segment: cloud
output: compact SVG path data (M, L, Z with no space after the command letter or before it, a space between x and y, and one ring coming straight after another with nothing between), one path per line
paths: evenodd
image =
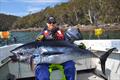
M27 15L29 14L26 12L18 12L20 13L16 12L10 12L4 11L0 11L0 13L2 13L8 15L21 16L21 17Z
M27 11L28 12L34 13L39 11L44 8L42 7L29 7Z
M28 6L27 9L28 14L29 12L34 13L46 8L46 7L51 6L52 7L57 4L57 3L63 1L67 1L65 0L20 0L27 3L28 2L29 4L29 1L31 5Z
M52 7L57 4L62 2L66 2L70 0L0 0L0 13L3 13L11 15L24 16L28 14L30 13L28 12L34 13L46 8L47 7L49 6Z
M70 0L0 0L0 3L8 3L6 2L10 3L15 2L20 3L18 2L23 3L53 3L66 2Z
M67 2L69 0L20 0L18 1L29 3L54 3L63 2Z

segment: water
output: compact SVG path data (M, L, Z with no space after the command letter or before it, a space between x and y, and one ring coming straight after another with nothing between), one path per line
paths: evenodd
M37 36L39 33L40 32L12 32L11 35L15 37L16 37L18 43L25 43L29 42L34 41Z
M100 38L101 39L120 39L120 31L107 31L109 32L105 32ZM86 39L98 39L94 34L94 32L82 32L83 34L83 38Z
M0 46L11 44L16 43L26 43L34 41L37 36L39 33L40 32L11 32L11 34L9 35L11 35L10 39L6 40L4 40L0 39Z
M15 43L15 39L16 39L16 43L27 43L35 40L36 36L40 33L38 32L11 32L11 38L8 40L7 41L0 39L0 46L6 45L7 44L11 44ZM109 32L105 32L100 38L103 39L120 39L120 31L113 31ZM94 34L93 32L82 32L83 38L86 39L98 39Z

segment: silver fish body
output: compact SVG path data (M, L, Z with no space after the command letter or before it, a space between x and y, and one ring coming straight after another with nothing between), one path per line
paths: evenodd
M49 41L35 42L29 43L21 46L11 51L13 53L19 57L20 61L21 60L23 59L20 59L20 57L24 57L24 59L28 59L30 56L39 55L37 56L39 59L39 63L56 63L58 64L63 63L70 60L76 60L82 58L84 56L92 55L94 54L90 51L85 49L81 49L77 47L77 46L66 41L61 41L47 40Z
M87 57L91 56L92 54L93 56L92 52L89 51L84 49L80 49L76 47L75 49L70 47L53 47L55 48L51 47L40 47L38 48L37 48L33 54L33 55L36 54L37 55L38 53L39 57L38 55L39 59L39 62L42 63L53 63L60 64L70 60L77 60L86 56Z

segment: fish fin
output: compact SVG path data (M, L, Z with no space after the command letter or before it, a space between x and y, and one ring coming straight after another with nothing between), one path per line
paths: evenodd
M34 71L34 66L33 57L31 55L30 60L30 65L31 71Z
M46 56L54 55L63 54L63 52L45 52L41 55Z
M12 62L16 62L19 61L19 60L15 54L12 55L8 57L10 58Z
M108 80L108 78L103 74L101 74L96 71L94 71L94 75L95 74L100 77L104 79L104 80Z

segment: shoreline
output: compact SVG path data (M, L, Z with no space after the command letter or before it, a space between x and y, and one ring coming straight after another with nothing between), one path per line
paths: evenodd
M78 24L75 26L69 26L66 24L67 25L62 25L60 26L59 24L60 29L65 30L69 28L70 27L74 27L79 28L81 32L94 31L94 29L99 28L101 28L105 31L120 31L120 24L116 25L101 25L97 27L92 25L82 25ZM39 30L39 32L44 29L40 27L41 28L35 28L34 26L34 28L20 29L13 29L8 31L13 32L38 32Z
M31 29L27 28L29 29L20 29L8 30L11 32L39 32L43 30L44 29L35 28L37 29ZM93 30L97 28L81 28L77 27L79 28L81 32L89 32L92 31L90 32L95 31ZM111 28L101 28L105 31L120 31L120 28L115 29ZM68 28L64 29L65 30Z

